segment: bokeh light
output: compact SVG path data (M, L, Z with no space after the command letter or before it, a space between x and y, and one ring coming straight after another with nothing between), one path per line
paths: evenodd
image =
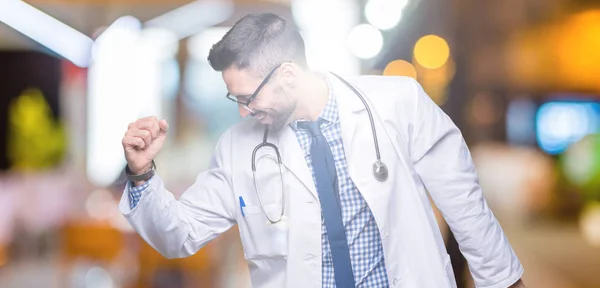
M586 242L592 246L596 247L600 247L600 202L591 202L586 204L581 214L579 224L582 235Z
M442 105L447 101L448 91L448 85L453 78L456 71L456 67L454 62L451 57L441 67L434 69L430 69L423 66L415 59L413 59L413 63L416 69L419 81L427 93L438 105Z
M470 106L471 110L471 116L475 122L479 126L490 126L498 122L501 116L495 104L493 99L494 95L488 94L490 93L481 92L474 97Z
M442 38L438 36L434 35L428 35L423 37L418 40L414 47L414 57L417 62L422 66L429 69L436 69L441 67L447 62L450 55L450 50L447 42Z
M365 6L365 16L369 23L375 27L382 30L387 30L392 28L396 26L399 22L401 18L403 9L407 4L409 0L369 0Z
M506 114L506 128L507 138L510 143L518 145L525 144L535 144L535 116L537 107L533 100L528 98L524 98L520 99L517 99L510 102Z
M349 34L348 38L348 42L349 48L354 55L358 57L363 59L367 59L371 58L375 56L380 52L383 45L383 37L380 31L376 28L371 25L367 24L361 24L356 26L355 26Z
M537 133L537 140L541 149L550 154L557 154L562 152L571 144L577 141L586 135L593 133L598 131L598 124L600 121L600 104L596 103L574 102L549 102L542 105L537 112Z
M600 199L600 134L594 134L586 136L569 146L565 153L561 155L561 165L566 179L578 188L585 194L585 198L594 199Z
M555 51L556 63L552 72L557 74L556 77L567 86L574 86L575 82L580 87L590 89L596 89L600 88L600 81L598 81L598 75L600 72L600 47L600 10L590 10L575 14L556 29L555 37L549 46Z
M207 60L210 50L214 44L218 42L226 33L231 27L214 27L207 29L202 32L192 36L188 40L188 51L191 57L198 61L203 61L207 62Z
M388 76L405 76L410 77L416 79L417 77L417 72L414 66L410 63L404 60L398 59L400 60L395 60L387 64L383 72L383 75Z

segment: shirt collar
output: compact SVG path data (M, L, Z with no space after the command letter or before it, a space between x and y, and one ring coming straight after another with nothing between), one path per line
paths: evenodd
M324 76L329 91L328 100L326 104L319 117L318 121L322 121L325 125L329 125L331 123L337 123L339 120L337 105L334 91L333 90L333 86L331 85L330 78L326 76ZM290 123L293 130L297 130L298 129L297 125L299 121L306 121L304 120L297 120Z

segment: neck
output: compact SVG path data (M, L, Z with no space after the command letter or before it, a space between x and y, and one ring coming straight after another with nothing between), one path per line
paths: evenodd
M295 113L294 121L300 119L313 121L318 119L326 105L329 97L329 88L325 79L321 76L311 72L307 72L302 78L302 83L299 82L297 107Z

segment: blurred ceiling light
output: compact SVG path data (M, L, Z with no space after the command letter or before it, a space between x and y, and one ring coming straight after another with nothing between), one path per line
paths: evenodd
M383 30L387 30L392 28L396 26L399 22L401 18L403 9L405 8L408 3L408 0L369 0L365 7L365 15L370 24L379 29Z
M118 19L99 36L93 47L93 56L88 75L88 85L87 154L87 177L95 186L104 187L116 182L124 169L125 161L120 143L128 123L145 116L154 115L159 117L162 112L161 100L167 92L164 88L168 80L165 76L167 64L173 62L179 48L179 40L173 32L161 27L149 27L142 30L142 24L133 16L125 16Z
M380 31L376 28L371 25L367 24L361 24L354 27L351 31L348 36L348 43L350 51L356 56L362 59L367 59L371 58L375 56L381 51L383 44L383 37Z
M171 31L163 28L153 27L149 27L141 31L140 38L138 44L139 46L146 47L145 52L149 53L149 57L160 59L167 59L175 57L179 49L179 42L176 35Z
M157 17L146 22L145 25L151 27L160 27L172 31L176 35L179 40L195 34L205 29L228 19L233 14L233 4L231 0L203 0L201 1L194 1Z
M80 67L84 68L89 65L90 50L93 44L93 40L80 32L59 21L45 13L24 2L16 0L0 0L0 20L21 33L46 47Z
M132 16L127 15L121 17L116 20L98 36L91 49L91 53L92 59L96 59L97 54L101 51L112 54L122 52L123 46L121 45L110 45L113 43L127 44L128 47L133 47L134 43L137 39L142 28L139 20ZM109 57L105 60L114 59Z
M414 57L417 62L422 66L429 69L436 69L441 67L447 62L450 55L450 50L447 42L442 38L438 36L434 35L428 35L419 39L415 45L414 50Z
M383 75L388 76L405 76L410 77L416 79L417 77L417 72L414 66L410 63L404 60L395 60L387 64L383 72Z
M209 53L212 46L222 39L222 38L227 32L232 27L214 27L205 30L193 36L188 39L188 51L191 57L198 61L202 61L206 62Z
M135 18L131 16L125 16L118 19L107 28L98 38L93 47L93 58L88 72L87 127L86 171L88 179L95 185L102 187L108 186L118 178L124 167L125 161L120 142L126 130L127 123L133 122L147 105L151 105L153 98L141 93L138 82L143 82L148 86L154 87L155 83L148 79L143 79L150 71L140 68L140 64L151 61L142 58L138 45L141 32L141 23ZM144 101L136 102L140 97L144 97Z

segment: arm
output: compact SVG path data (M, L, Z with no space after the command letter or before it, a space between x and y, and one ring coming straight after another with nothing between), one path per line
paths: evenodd
M194 184L183 193L179 200L175 199L172 193L165 189L164 184L159 175L155 175L150 181L139 187L147 186L141 193L141 197L135 206L130 203L130 193L131 183L129 182L126 187L119 205L120 210L143 239L164 256L168 258L175 258L186 257L195 253L208 242L227 230L234 225L235 204L233 195L229 164L227 152L230 148L228 138L224 136L219 142L210 164L209 170L199 174Z
M451 120L426 94L418 83L414 81L415 110L412 116L411 156L416 170L436 205L444 217L457 240L461 251L467 260L476 286L489 288L501 287L505 288L517 283L523 273L523 268L504 234L500 225L485 201L468 148L460 132Z

